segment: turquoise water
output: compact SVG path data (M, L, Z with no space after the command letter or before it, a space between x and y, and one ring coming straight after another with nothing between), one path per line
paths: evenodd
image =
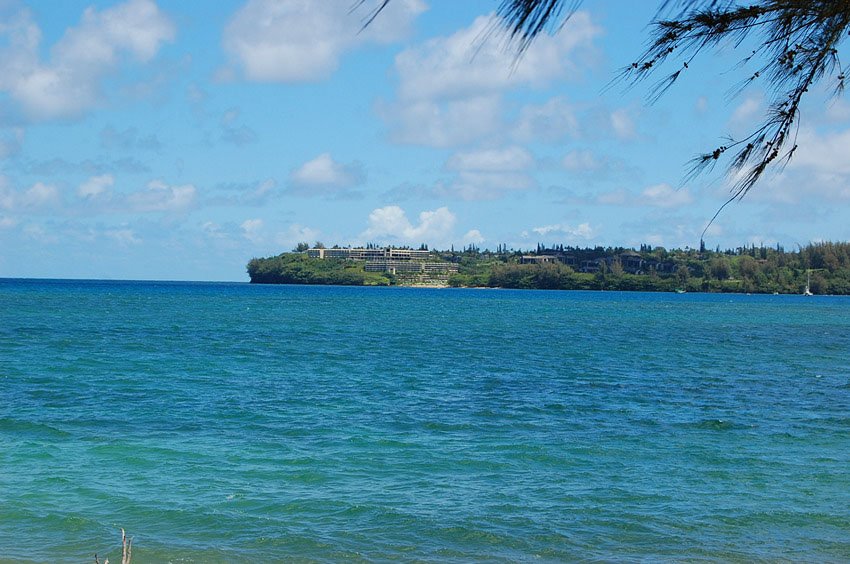
M84 562L95 553L120 561L120 526L135 538L134 562L265 562L282 560L373 561L755 560L850 561L850 299L822 297L261 286L220 284L0 280L0 562Z

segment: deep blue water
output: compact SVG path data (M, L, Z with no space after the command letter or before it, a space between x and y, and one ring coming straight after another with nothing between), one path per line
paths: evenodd
M120 562L120 526L135 538L134 562L266 562L284 560L454 561L685 560L850 562L850 298L821 297L267 286L240 284L0 280L0 562L84 562L95 553Z

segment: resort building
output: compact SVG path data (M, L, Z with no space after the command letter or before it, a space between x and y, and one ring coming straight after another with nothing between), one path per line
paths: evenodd
M403 260L399 260L380 259L366 262L364 269L368 272L388 272L395 275L405 273L435 275L446 275L458 272L458 265L446 262L434 262Z
M558 261L556 257L551 255L523 255L520 260L520 264L553 264Z
M327 259L339 259L365 261L364 270L368 272L387 272L394 275L417 275L432 278L447 278L449 274L456 273L459 265L452 263L434 260L430 252L426 250L401 249L389 247L379 248L311 248L305 252L310 258Z
M642 258L640 254L630 250L627 250L620 254L620 261L624 272L637 275L642 274L645 266L645 262Z
M398 249L390 247L385 247L381 248L313 248L306 251L307 255L312 258L326 259L327 258L336 258L352 260L363 260L367 261L378 260L416 260L423 261L428 260L431 256L430 252L426 250Z

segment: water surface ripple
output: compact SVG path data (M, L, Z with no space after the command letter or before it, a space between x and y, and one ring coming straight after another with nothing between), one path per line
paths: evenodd
M850 299L825 297L698 295L263 286L220 284L0 280L0 562L82 562L94 553L119 559L117 526L135 535L134 562L252 562L288 559L318 561L562 561L567 560L850 561Z

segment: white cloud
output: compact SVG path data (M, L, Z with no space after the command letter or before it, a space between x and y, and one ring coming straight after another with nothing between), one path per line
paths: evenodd
M14 227L18 224L18 220L12 217L6 216L0 216L0 229L10 229Z
M677 208L691 204L694 200L689 188L676 189L665 182L647 187L638 194L622 188L607 192L597 194L591 201L597 204L616 206L633 207Z
M343 164L334 160L329 153L323 153L307 162L291 172L289 179L291 187L295 193L302 195L313 195L335 193L363 183L366 179L360 163Z
M624 109L619 109L611 113L610 117L610 121L613 131L617 137L624 140L635 138L635 125L629 113Z
M100 133L100 138L101 146L107 149L118 149L126 151L136 151L141 150L158 151L163 147L155 134L143 135L133 126L122 131L110 126L103 129Z
M747 201L796 206L792 213L801 213L800 205L825 204L825 208L821 213L830 209L829 203L845 206L850 200L850 168L846 156L850 151L850 130L820 135L810 130L801 130L797 139L798 149L789 164L781 173L776 170L766 172L764 178L746 196ZM738 177L733 177L728 181L733 182ZM787 212L780 217L787 216Z
M563 78L578 71L568 56L580 47L587 46L599 32L586 12L577 12L567 23L564 29L555 35L540 35L519 60L503 34L494 32L493 16L479 16L470 27L460 30L448 37L440 37L429 40L419 47L407 49L398 55L395 63L400 79L400 97L407 100L428 99L446 99L479 96L483 93L497 93L516 86L541 87L558 78Z
M391 126L390 136L395 142L438 147L449 147L466 144L490 135L502 128L502 102L499 96L489 95L442 102L427 100L418 100L395 104L378 103L377 112Z
M661 234L655 233L650 233L642 236L641 240L653 246L664 246L665 242L665 238Z
M271 177L267 179L244 183L222 183L215 187L212 197L205 199L204 204L209 205L234 206L258 206L265 205L277 192L277 181Z
M0 176L0 209L31 213L40 213L50 209L71 216L81 213L88 214L157 213L177 214L189 211L197 204L197 190L192 184L170 185L160 180L153 180L141 189L129 192L115 190L115 179L111 174L90 177L76 188L76 199L66 202L67 206L59 208L63 201L62 194L56 186L38 182L24 190L15 190Z
M153 58L163 43L172 39L175 34L174 26L152 0L130 0L99 12L93 6L86 9L79 24L68 29L63 36L51 49L49 61L43 63L40 56L42 34L28 10L20 10L0 30L9 44L0 53L0 90L8 92L30 118L41 120L47 119L76 117L95 105L100 97L103 79L117 68L122 56L126 54L140 62L146 62Z
M663 183L648 187L642 191L638 203L655 207L670 208L675 208L687 205L693 202L693 198L690 192L687 188L675 189L668 184Z
M748 127L751 124L752 120L759 112L762 106L763 100L763 95L752 95L742 101L734 111L729 121L732 128Z
M37 182L27 189L22 191L19 191L10 186L5 178L0 178L0 208L12 211L37 211L46 208L57 207L61 201L59 190L54 186Z
M811 129L805 128L800 131L796 141L799 148L788 166L788 170L804 169L810 172L850 175L850 134L850 128L837 132L820 135Z
M26 208L37 208L47 206L57 205L60 201L59 190L54 186L38 182L22 193L20 200L20 204Z
M606 205L622 206L631 205L635 202L635 196L630 192L621 188L615 190L598 194L595 199L595 203Z
M131 174L137 174L150 172L150 168L146 164L131 157L125 157L114 160L96 159L87 159L75 162L66 160L62 158L55 157L50 159L41 161L37 160L30 160L24 163L22 168L25 173L37 176L57 176L62 177L74 175L100 175L115 172L121 172Z
M176 213L186 211L195 203L197 189L191 184L176 186L169 185L159 180L149 182L146 189L129 194L126 199L126 203L129 209L126 211L141 212L157 212Z
M688 247L695 248L699 243L701 234L714 210L710 212L699 212L695 215L688 214L682 215L669 211L641 216L635 215L631 219L620 224L617 229L621 242L635 246L643 243L648 243L654 246L663 246L669 248L681 248ZM744 240L744 235L739 238L736 236L731 239L737 244ZM706 237L706 244L711 246L711 237ZM708 231L709 236L716 231L712 228ZM715 222L715 226L719 227L719 223Z
M45 244L54 244L59 242L59 238L45 229L43 225L31 223L24 226L23 229L23 233L26 238Z
M450 238L456 223L456 216L445 206L432 211L424 211L419 214L418 223L414 225L408 219L404 210L398 206L391 205L373 210L370 214L368 220L368 228L361 235L361 239L407 243L413 243L432 242L436 244L444 243Z
M277 186L277 182L273 179L269 178L258 183L256 187L249 195L249 199L255 201L260 201L266 198Z
M534 164L534 160L531 154L524 148L517 146L513 146L502 149L489 149L454 153L446 163L446 169L456 171L471 171L504 172L526 170Z
M0 208L8 210L14 210L17 198L17 194L9 184L7 177L0 176Z
M466 245L473 244L481 244L486 240L478 229L472 229L463 236L461 240L462 244Z
M449 198L471 201L495 200L504 196L507 192L528 190L536 186L535 180L528 174L528 170L534 166L534 157L522 147L509 147L504 149L489 149L455 153L446 162L444 169L454 174L450 179L438 182L431 186L404 184L390 191L386 195L393 198L418 198L422 199Z
M826 111L823 116L827 121L829 123L843 122L850 119L850 105L842 98L835 98L826 105Z
M566 170L576 175L582 175L585 181L594 182L617 178L624 182L635 183L642 173L638 168L625 162L620 158L607 154L599 153L587 148L579 148L567 152L561 160L560 165Z
M255 143L258 141L258 135L253 129L244 124L237 127L224 127L222 133L222 140L226 142L240 147L243 146Z
M275 237L275 244L281 247L288 248L294 248L298 243L305 242L311 245L320 239L321 231L299 224L291 224L286 231L277 233Z
M534 158L525 148L515 146L505 148L458 152L452 155L445 164L445 169L457 173L454 179L448 182L438 183L433 191L435 195L443 197L453 197L465 200L490 200L498 198L510 191L531 189L536 182L525 172L534 166Z
M221 225L212 221L206 221L200 225L201 231L207 236L212 239L227 239L227 235Z
M241 111L237 108L230 108L222 115L221 122L222 133L221 134L221 139L226 142L240 147L258 142L258 135L253 129L244 124L237 124Z
M148 61L154 57L163 42L172 39L175 33L174 25L158 8L153 0L130 0L98 13L92 6L86 9L81 23L78 27L69 29L55 49L62 57L63 61L77 61L90 65L97 65L103 62L115 63L119 50L125 50L141 61Z
M543 237L551 235L556 235L560 237L565 237L569 242L578 241L587 241L592 239L596 235L596 231L589 223L585 222L576 226L572 226L567 224L555 224L532 228L532 231Z
M506 192L529 190L536 185L534 179L525 173L512 172L460 171L454 180L447 183L438 183L433 191L436 196L457 198L468 201L494 200L504 196Z
M221 121L222 126L226 127L234 125L236 121L239 117L241 113L238 108L231 108L226 110L222 116Z
M601 169L605 163L598 158L589 150L575 150L567 153L562 160L562 166L569 171L580 172L593 171Z
M347 51L369 43L386 43L398 40L407 34L411 23L426 7L422 0L393 0L371 25L363 29L364 20L378 4L372 0L354 10L351 0L250 0L233 15L224 32L223 46L233 65L223 73L233 75L235 69L248 80L271 82L302 82L319 80L328 76L337 68L341 56Z
M89 199L97 198L108 194L114 184L114 176L107 174L96 176L90 178L80 185L77 190L77 194L80 198Z
M264 221L261 219L256 218L244 220L240 226L242 233L245 238L254 243L259 243L262 239L262 235L261 233L264 226Z
M706 227L704 227L706 236L718 237L724 234L724 230L722 226L715 221Z
M114 241L123 246L136 245L141 244L142 240L138 237L132 229L126 228L121 228L117 229L108 229L103 232L105 237Z
M503 94L513 88L522 87L541 88L555 81L573 77L578 74L577 65L573 62L579 50L590 46L600 31L585 11L574 14L559 33L539 36L521 57L517 58L515 48L497 28L492 15L479 17L468 27L448 36L433 38L418 46L407 49L395 57L395 67L400 80L396 102L382 105L379 113L389 122L394 140L443 147L465 144L490 134L501 127L500 117ZM521 119L517 135L527 137L540 127L542 119L531 107ZM538 109L537 113L559 112L559 101ZM573 127L567 115L553 129Z
M580 136L580 125L574 108L562 97L555 97L540 105L528 105L522 108L514 130L514 137L521 141L541 141L553 143L561 141L566 137L576 138Z
M115 178L109 173L88 178L77 187L76 192L77 199L66 201L67 206L59 208L63 201L61 191L55 186L38 182L25 190L17 191L10 187L4 179L0 178L0 209L34 213L50 209L72 216L81 213L90 214L155 213L182 213L188 211L196 205L197 191L193 185L170 185L158 180L151 181L142 189L130 192L115 191Z
M25 130L20 127L14 127L2 132L2 137L0 137L0 158L6 158L19 153L25 136Z

